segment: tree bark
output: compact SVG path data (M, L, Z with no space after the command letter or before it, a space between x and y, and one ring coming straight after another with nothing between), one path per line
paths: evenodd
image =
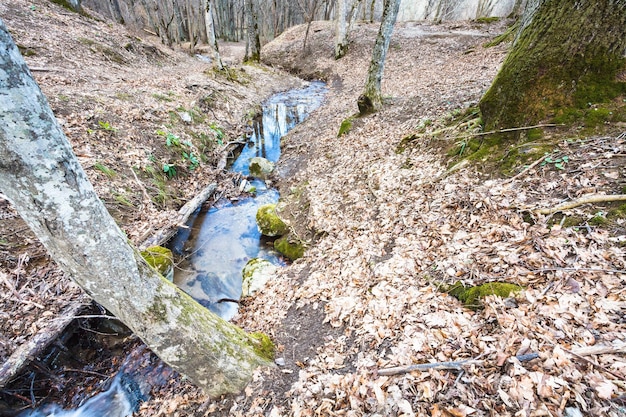
M347 9L346 0L337 0L336 7L336 23L335 46L335 59L339 59L346 55L348 45L347 29L346 18L346 13Z
M626 2L622 0L601 0L594 2L574 2L567 0L539 0L529 1L522 23L520 32L491 87L481 100L480 105L486 130L498 129L535 124L545 121L560 123L578 122L593 103L607 103L626 92Z
M384 68L385 60L399 8L400 0L385 0L381 24L373 51L364 93L358 99L359 114L364 115L378 111L382 105L381 83L384 72Z
M211 0L206 0L205 17L205 23L207 35L207 41L211 48L213 53L214 63L215 68L221 71L224 67L220 56L218 44L215 35L213 16L213 10Z
M161 276L144 261L139 252L130 246L124 234L118 227L101 202L74 154L68 141L53 115L45 97L32 77L2 21L0 22L0 62L0 80L2 87L0 98L0 192L6 196L62 269L93 298L126 324L163 360L213 396L242 390L258 366L271 364L272 346L267 336L256 334L249 335L210 312Z
M258 17L255 10L254 4L254 0L244 0L245 6L245 11L247 26L247 34L246 53L244 58L244 62L260 62L260 49L261 49L258 24Z

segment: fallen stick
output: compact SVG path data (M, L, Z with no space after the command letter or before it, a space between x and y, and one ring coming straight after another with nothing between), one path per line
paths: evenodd
M424 371L432 369L439 370L453 370L462 371L464 366L473 365L481 365L485 363L485 360L475 359L468 359L468 360L444 362L440 362L408 365L381 369L378 371L378 375L384 376L388 376L407 373L414 371ZM514 357L521 362L533 360L539 357L539 355L535 353L530 354L520 355Z
M540 214L546 215L556 213L556 212L573 208L586 204L593 203L609 202L620 201L626 201L626 194L612 195L595 195L590 195L584 196L576 200L561 204L555 207L534 210L535 213Z
M197 195L191 200L186 203L178 212L178 218L169 225L146 239L139 245L139 250L144 250L148 247L156 245L161 245L165 243L176 234L178 227L184 225L191 215L193 213L214 193L218 186L214 183L206 187Z
M504 184L512 182L522 176L533 168L539 164L545 159L546 159L548 155L544 155L544 156L540 158L527 167L516 175L512 177L505 181L504 180Z
M26 342L17 348L0 368L0 388L4 388L7 383L20 372L22 368L28 364L31 360L40 355L47 346L55 340L74 319L79 312L91 304L92 300L85 295L78 299L73 301L60 313L60 317L51 321L49 325L43 328Z

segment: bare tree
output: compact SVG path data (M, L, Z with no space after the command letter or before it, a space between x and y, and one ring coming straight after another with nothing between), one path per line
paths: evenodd
M260 40L258 18L256 8L254 4L254 0L244 0L247 27L246 36L246 50L244 60L244 62L260 62L260 51L261 47Z
M346 5L347 0L337 0L336 21L335 46L335 59L340 59L346 54L348 46L347 25L346 21L347 3Z
M34 80L1 19L0 22L0 79L3 83L0 99L0 192L6 196L61 268L87 293L127 325L163 360L213 396L242 390L258 366L271 364L272 346L267 336L256 334L249 335L207 310L148 265L137 250L131 247L95 192L51 110L45 97Z
M211 0L206 0L205 17L205 24L207 35L207 41L213 52L213 58L214 66L219 70L223 70L224 68L220 55L217 41L215 35L213 17L213 11L212 4Z
M381 83L384 71L385 60L399 8L400 0L385 0L383 8L383 13L380 27L373 51L364 92L358 99L359 114L364 115L377 111L382 105Z

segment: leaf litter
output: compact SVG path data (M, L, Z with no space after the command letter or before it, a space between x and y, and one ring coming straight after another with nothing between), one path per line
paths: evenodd
M279 184L284 198L296 187L302 187L309 204L294 227L314 230L316 238L303 258L281 270L267 288L243 304L236 322L245 329L266 331L278 344L278 368L260 369L243 393L211 401L185 381L174 381L141 407L140 415L242 415L297 416L334 415L528 416L623 415L626 366L624 219L617 219L610 228L591 224L594 208L582 207L567 211L564 216L583 219L574 227L555 217L529 214L529 208L547 207L587 193L620 193L624 183L625 137L588 137L583 140L558 141L557 147L569 158L560 170L550 163L532 168L513 181L484 174L477 166L448 173L439 141L426 137L399 153L395 152L402 138L416 133L421 126L477 102L494 77L506 51L506 46L485 49L480 44L503 29L501 24L484 26L469 21L429 25L408 22L397 26L391 45L383 85L387 105L380 113L358 121L350 133L337 138L340 122L355 112L377 26L358 24L347 57L337 62L332 57L332 24L314 21L307 55L300 54L304 27L292 28L264 48L265 61L308 77L324 76L331 87L326 104L286 137ZM519 295L510 298L486 297L483 309L472 311L438 288L459 280L467 286L502 280L525 287ZM381 377L379 369L423 363L471 360L461 371L433 369ZM67 118L66 128L84 126L84 119ZM150 229L147 217L139 217L132 227ZM515 356L536 352L538 359L521 362Z

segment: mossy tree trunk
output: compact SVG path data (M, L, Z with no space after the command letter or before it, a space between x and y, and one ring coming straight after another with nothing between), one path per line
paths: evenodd
M378 111L382 105L381 83L384 72L384 67L386 56L399 9L400 0L385 0L384 2L382 19L373 50L372 57L368 72L368 77L366 83L364 92L358 99L359 114L363 115Z
M249 335L210 312L161 276L144 261L140 254L129 245L124 235L99 199L56 120L45 97L32 77L1 19L0 21L0 49L5 52L0 57L0 191L8 198L54 259L72 279L92 297L126 324L162 359L213 396L241 390L251 377L256 366L271 364L271 343L264 334Z
M571 115L577 115L594 103L607 103L626 92L625 54L626 50L626 0L573 1L569 0L536 0L529 3L520 32L491 87L480 101L480 105L486 130L490 130L533 125L543 121L560 121L573 122Z

